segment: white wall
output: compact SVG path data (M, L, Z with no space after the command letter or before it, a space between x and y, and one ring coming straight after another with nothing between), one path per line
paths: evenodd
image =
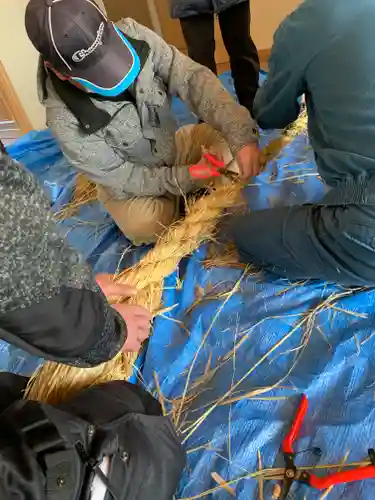
M34 128L45 128L45 113L43 108L38 101L36 90L36 72L38 56L36 51L28 39L24 25L24 17L27 0L0 0L0 59Z
M39 103L36 92L36 69L38 57L37 53L28 39L24 25L24 16L27 0L0 0L0 58L8 74L26 112L34 128L45 128L45 115L43 107ZM252 16L252 33L259 50L271 48L273 34L278 25L285 16L297 7L301 0L251 0Z
M252 19L251 29L254 40L259 50L271 49L274 31L286 16L298 7L302 0L250 0ZM186 44L183 37L179 22L170 18L170 0L147 0L150 7L151 3L155 5L162 31L166 40L173 45L177 46L181 50L186 51ZM226 63L230 60L225 50L221 37L218 23L216 23L216 37L217 45L216 58L218 63ZM122 15L126 16L127 7L128 3L124 0L105 0L103 1L118 6L118 19ZM139 21L144 22L141 15Z
M251 0L252 25L251 26L253 38L259 50L268 49L272 46L274 32L283 19L290 13L298 7L302 0Z

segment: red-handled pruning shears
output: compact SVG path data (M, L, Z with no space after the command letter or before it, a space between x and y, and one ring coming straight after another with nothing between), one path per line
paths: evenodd
M281 500L286 500L294 480L316 489L326 489L335 485L364 480L371 478L375 478L375 452L373 449L367 450L370 458L371 465L329 475L325 477L319 477L304 470L298 471L295 465L294 460L296 454L294 451L294 443L297 438L299 433L308 409L308 400L305 394L303 395L293 424L289 432L286 436L282 444L282 449L286 467L284 475L283 487L281 495Z
M199 164L190 166L189 171L191 176L196 179L205 179L213 177L218 177L222 175L232 178L237 178L238 175L228 170L226 165L224 161L220 160L213 155L208 153L204 153L203 157L207 163L207 165L203 165Z

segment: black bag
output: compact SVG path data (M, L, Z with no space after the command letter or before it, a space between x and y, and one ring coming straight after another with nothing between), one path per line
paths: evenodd
M1 373L0 381L0 500L88 500L98 494L98 483L105 492L101 498L105 500L172 500L185 464L185 455L173 426L168 418L162 416L159 403L142 388L120 381L109 382L83 391L65 403L55 406L20 399L27 382L25 378L14 375Z

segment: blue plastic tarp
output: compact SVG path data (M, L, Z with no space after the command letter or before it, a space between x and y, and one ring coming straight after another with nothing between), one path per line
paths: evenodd
M182 289L177 290L175 276L168 279L164 306L179 305L165 318L160 318L148 349L143 377L149 388L155 388L154 377L157 373L163 397L169 400L181 398L188 386L188 396L199 394L181 420L186 438L193 431L185 444L191 452L188 456L189 462L177 498L190 498L216 486L210 475L214 471L229 482L257 470L258 449L265 467L281 466L278 459L281 444L294 416L302 393L308 394L310 406L300 438L296 445L296 452L317 447L323 451L320 459L309 451L296 457L299 465L337 464L341 462L348 452L347 463L366 459L368 448L374 445L374 388L375 372L374 335L375 315L373 307L375 296L373 291L358 291L326 308L296 329L307 313L322 304L333 295L345 293L342 289L322 283L293 285L283 280L266 281L252 276L243 276L238 290L224 305L225 299L209 299L219 291L231 291L242 275L242 271L225 268L206 269L202 264L206 252L204 247L189 260ZM336 487L329 497L335 499L369 499L375 491L375 480ZM258 483L252 479L233 484L237 497L245 500L258 498ZM322 495L302 486L294 489L296 499L318 499ZM218 368L213 377L194 390L193 385L208 370ZM207 290L208 298L190 310L203 290ZM265 484L265 498L272 498L273 484ZM227 499L229 493L217 491L212 498ZM194 430L202 415L212 409L212 413ZM230 357L231 350L238 345L235 356ZM240 401L227 404L232 398ZM242 397L250 392L254 396Z
M221 500L229 498L229 494L218 487L211 474L215 472L232 484L238 499L246 500L259 498L259 486L255 479L241 479L258 469L258 451L264 467L281 466L278 457L281 443L292 421L302 393L306 393L311 404L296 447L298 465L339 464L345 457L348 463L366 459L368 448L375 445L374 429L375 335L374 290L348 291L325 283L292 283L269 276L245 275L242 269L219 267L208 268L203 265L208 249L204 246L181 264L180 269L165 281L164 307L174 306L171 311L157 318L146 355L141 380L150 389L155 391L155 375L158 379L166 406L184 395L196 396L187 411L181 410L179 423L188 453L188 463L176 498L198 498L207 490L214 489L210 497ZM252 210L320 200L326 189L317 176L312 152L305 136L301 134L245 192ZM110 272L134 262L146 248L134 252L98 203L82 210L78 216L63 224L62 228L69 240L97 270ZM27 137L10 149L11 153L23 162L40 180L56 209L69 197L74 176L47 130ZM334 487L328 498L334 500L343 498L367 500L375 496L375 480ZM0 348L0 367L25 374L35 360L4 344ZM323 494L297 484L289 498L316 500ZM174 101L174 108L181 124L195 121L180 101ZM264 498L272 498L273 483L265 482ZM233 91L230 76L224 75L224 83ZM317 447L322 451L320 458L310 450ZM275 133L262 136L262 143L268 141ZM181 405L175 404L175 419Z

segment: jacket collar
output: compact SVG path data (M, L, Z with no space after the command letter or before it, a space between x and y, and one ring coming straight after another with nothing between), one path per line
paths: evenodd
M45 68L44 61L40 57L38 76L42 102L48 99L47 79L50 79L53 87L58 96L79 122L80 129L85 135L90 135L107 126L113 117L106 111L96 106L95 101L105 99L101 96L96 96L87 93L79 89L68 82L60 80L53 72L48 72ZM150 48L146 41L131 38L128 35L127 38L137 52L141 62L141 72L150 54ZM113 98L106 97L105 100L109 100L135 103L135 89L136 81L127 91Z

